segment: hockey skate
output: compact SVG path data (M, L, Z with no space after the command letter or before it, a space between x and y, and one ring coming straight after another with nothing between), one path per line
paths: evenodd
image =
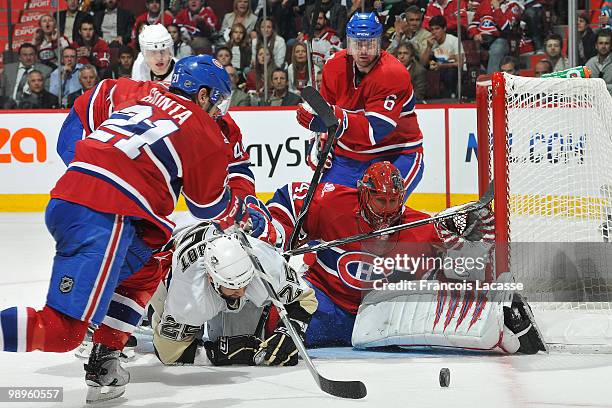
M85 338L75 351L75 356L81 359L89 359L92 349L94 345L92 337L93 337L93 329L89 328L87 334ZM132 334L128 339L126 344L121 352L120 357L121 361L125 362L134 358L135 356L135 349L137 345L137 339Z
M129 381L130 377L129 372L122 368L120 362L120 351L108 349L105 345L95 344L90 355L88 363L84 365L86 373L85 380L88 387L88 391L86 399L86 403L92 403L109 400L120 397L125 391L125 386Z

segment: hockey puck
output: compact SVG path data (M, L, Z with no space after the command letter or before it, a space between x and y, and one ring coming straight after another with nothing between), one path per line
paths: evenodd
M441 387L448 387L450 383L450 370L447 368L442 368L439 373L439 382Z

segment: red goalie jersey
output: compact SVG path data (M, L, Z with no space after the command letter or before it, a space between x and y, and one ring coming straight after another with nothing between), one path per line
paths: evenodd
M348 123L343 124L347 128L336 144L335 153L357 160L366 161L376 157L417 152L422 152L422 136L414 110L416 102L410 76L405 67L393 56L385 51L381 52L380 59L368 74L362 75L355 71L353 59L343 50L334 54L324 66L321 88L321 94L328 103L338 106L347 112Z
M120 79L104 81L77 99L75 105L61 131L73 138L88 135L85 139L73 143L75 149L67 171L51 192L51 196L84 205L98 211L142 218L153 224L161 233L160 241L169 240L174 224L166 218L175 208L178 197L182 192L191 213L199 219L219 219L225 217L234 200L227 182L230 154L229 143L213 119L196 104L185 98L169 92L163 84ZM62 154L62 133L57 150L66 162L71 154ZM70 146L70 140L64 144Z
M415 257L434 256L435 246L441 242L432 223L421 227L399 231L385 239L374 238L320 251L316 255L316 262L309 267L305 278L329 297L338 306L350 313L356 314L363 294L374 287L374 282L380 280L385 281L388 273L377 273L374 267L374 257L394 257L399 254ZM318 186L310 206L302 229L306 235L305 240L330 240L373 231L360 214L360 208L355 190L347 187L326 183ZM277 190L274 196L267 204L272 215L282 226L285 231L285 237L289 237L294 228L297 216L300 213L309 184L297 182ZM399 223L405 223L429 217L425 214L404 206ZM421 269L409 271L415 278L421 278L428 271ZM328 199L330 191L334 191L333 200Z

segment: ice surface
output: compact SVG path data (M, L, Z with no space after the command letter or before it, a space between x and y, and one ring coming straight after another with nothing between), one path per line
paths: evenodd
M131 374L131 381L124 396L116 400L98 404L97 408L117 406L167 408L190 407L218 408L233 407L297 408L302 407L470 407L612 407L612 355L541 354L536 356L506 356L431 352L382 353L355 351L348 349L313 350L314 361L323 375L333 379L360 379L368 386L368 397L359 401L338 399L320 392L303 364L287 368L253 367L163 367L143 343L136 359L126 365ZM4 264L0 277L0 309L16 305L41 307L44 303L53 254L53 242L44 225L44 214L0 214L0 254ZM86 388L84 382L83 362L70 353L63 354L34 352L21 354L0 352L0 386L64 386L64 403L0 403L0 407L45 407L49 406L76 407L85 406ZM438 373L443 366L451 370L451 387L442 390L438 383Z

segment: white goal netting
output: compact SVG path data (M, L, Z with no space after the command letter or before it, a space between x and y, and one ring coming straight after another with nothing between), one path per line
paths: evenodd
M602 79L525 78L504 74L503 78L479 84L487 89L487 109L479 109L479 115L487 113L488 137L482 138L490 151L489 172L479 176L493 178L495 166L503 167L502 180L495 179L495 189L505 191L506 202L496 199L496 206L504 204L509 216L496 219L496 229L507 231L509 246L508 267L515 279L525 284L527 297L543 327L545 339L548 343L568 346L581 345L600 351L612 351L612 237L612 99ZM504 143L506 153L494 152L494 143ZM505 132L500 130L499 121L505 121ZM503 98L503 104L493 102L494 97Z

